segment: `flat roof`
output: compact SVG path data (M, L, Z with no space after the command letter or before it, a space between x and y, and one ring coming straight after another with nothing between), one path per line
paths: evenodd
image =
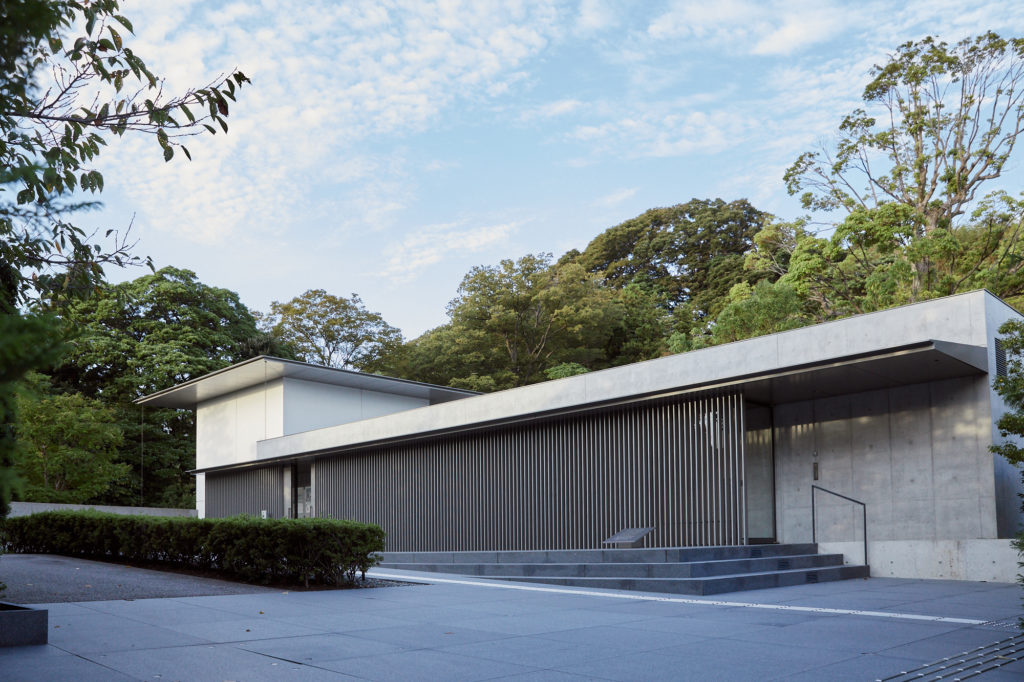
M137 404L159 407L184 409L193 408L200 403L247 388L284 378L288 378L417 398L427 399L432 404L480 395L473 391L440 386L379 375L312 364L268 356L258 356L167 389L150 394L133 401Z
M778 404L954 378L985 375L992 360L992 339L999 318L1016 314L988 291L975 291L628 365L478 396L455 403L426 407L375 418L258 441L256 458L250 462L199 469L209 471L347 451L541 419L682 394L740 389L751 403Z

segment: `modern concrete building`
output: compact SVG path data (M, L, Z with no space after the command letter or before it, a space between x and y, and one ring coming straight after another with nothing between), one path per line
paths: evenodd
M331 516L379 523L387 532L389 551L588 549L626 528L648 528L646 547L674 547L819 542L822 548L861 563L866 529L872 575L1013 581L1017 557L1007 541L1021 526L1019 471L987 448L1000 437L993 423L1006 408L990 384L1004 365L996 329L1018 313L988 292L978 291L593 373L486 395L265 357L257 358L141 399L143 405L197 409L197 503L199 515Z

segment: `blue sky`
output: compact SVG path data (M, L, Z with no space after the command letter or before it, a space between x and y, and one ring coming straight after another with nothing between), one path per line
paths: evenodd
M253 79L230 113L231 133L190 142L193 159L164 162L154 141L124 139L104 150L105 208L88 219L96 226L124 228L133 218L137 252L163 265L192 269L206 283L237 291L245 304L259 311L315 287L340 295L357 294L410 338L445 321L445 307L470 267L520 255L581 248L601 231L648 209L698 198L746 199L786 220L802 213L781 182L784 170L800 153L832 138L842 116L857 106L870 68L903 42L932 34L950 42L990 29L1007 36L1024 36L1024 3L932 0L928 2L784 2L733 0L686 2L418 0L272 2L124 0L123 11L136 25L135 49L175 92L237 68ZM1022 189L1019 159L1001 184L1015 193ZM116 281L143 274L129 269L108 273Z

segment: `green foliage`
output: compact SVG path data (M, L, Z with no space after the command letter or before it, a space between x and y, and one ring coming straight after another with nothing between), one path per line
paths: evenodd
M162 81L147 68L141 57L130 48L131 22L119 14L118 0L24 0L0 5L0 150L0 262L13 265L0 278L0 298L9 306L32 299L32 290L46 299L85 292L102 278L103 264L125 265L138 262L124 236L110 229L104 236L114 241L105 248L89 243L90 236L63 218L68 212L95 204L67 201L74 192L99 193L104 187L104 177L95 167L99 154L110 138L129 134L153 136L167 161L179 150L188 158L190 154L181 141L205 129L215 133L215 125L227 131L228 102L247 79L240 71L179 95L164 95Z
M566 362L551 367L545 370L544 373L548 380L552 380L585 374L591 371L579 363L571 362Z
M116 421L116 413L99 401L86 398L80 394L38 395L46 380L36 374L31 382L36 389L34 396L31 391L23 391L18 401L17 435L19 450L17 468L25 483L24 493L20 497L26 501L76 503L92 501L108 490L113 482L126 478L129 468L127 464L113 462L118 447L123 441L123 435Z
M839 139L834 153L824 149L803 154L784 176L791 194L803 193L804 206L817 210L876 208L888 202L907 206L921 218L916 237L950 225L977 196L979 186L999 176L1012 151L1024 123L1024 39L1006 40L991 32L950 45L930 38L901 45L885 64L872 68L872 80L863 91L863 99L872 113L860 108L848 115L839 126Z
M604 363L595 363L595 369L604 364L611 366L623 365L659 357L666 352L666 339L672 327L673 315L666 311L663 293L654 287L638 283L631 283L615 292L618 309L618 318L609 329L610 337L605 346ZM685 314L679 308L681 315L688 317L688 310Z
M543 369L564 362L576 362L586 365L602 358L613 327L622 313L615 298L578 264L566 262L552 267L549 254L523 256L518 261L504 260L497 266L482 266L474 268L464 277L457 296L449 305L452 327L465 342L466 349L481 361L474 374L492 376L497 388L507 388L543 380Z
M61 511L41 513L4 520L0 528L0 545L8 551L30 553L51 553L120 562L146 562L186 568L218 571L228 577L257 583L334 584L354 580L357 571L363 574L379 561L376 553L384 550L385 534L377 525L330 519L288 519L266 520L243 516L224 519L196 519L176 517L122 516L91 511L76 512Z
M740 281L747 281L752 275L744 270L744 255L753 245L752 238L764 224L768 216L742 200L732 201L693 199L687 203L665 208L652 209L635 218L608 229L591 241L583 252L568 254L561 260L577 262L588 271L597 274L609 287L622 288L631 283L643 285L665 297L662 302L669 310L684 306L690 322L699 327L713 319L721 309L730 287Z
M55 361L63 350L63 346L58 342L53 342L55 337L59 338L58 327L53 319L37 315L19 315L0 312L0 519L9 512L9 502L14 491L20 488L20 481L14 467L18 450L15 428L17 420L17 403L15 390L22 377L33 369L42 367Z
M389 357L382 368L384 373L430 383L487 392L546 380L548 368L569 363L591 370L609 366L609 352L640 354L661 346L663 310L625 310L622 293L603 286L577 262L552 263L548 253L473 268L462 280L457 297L448 304L450 322L415 338ZM642 291L630 289L631 300L656 301ZM631 337L623 325L636 322L636 337Z
M753 287L745 283L736 284L730 292L729 302L717 318L712 333L712 343L720 344L801 327L810 322L803 314L801 300L791 286L781 282L773 283L763 280Z
M1006 376L996 376L993 387L1009 408L999 419L996 424L1002 438L1010 439L989 448L994 452L1003 456L1012 463L1019 466L1024 464L1024 448L1017 439L1024 438L1024 322L1017 320L1010 320L999 327L1000 342L1006 355Z
M1006 359L1006 374L995 378L993 386L1009 409L1001 415L996 424L1003 442L989 446L991 451L1002 456L1020 469L1022 478L1024 478L1024 449L1021 445L1024 440L1024 323L1020 320L1010 320L999 327L1000 340ZM1024 531L1018 533L1013 545L1024 559ZM1024 575L1018 575L1018 581L1024 586ZM1018 563L1024 569L1024 560Z
M755 249L747 257L748 268L772 271L795 290L804 303L805 312L818 322L984 287L1013 304L1024 297L1024 201L997 192L983 200L972 213L970 221L954 227L941 227L920 235L920 216L905 204L887 203L874 208L854 207L829 237L820 237L806 230L804 223L772 223L755 236Z
M814 210L840 210L847 215L828 244L810 242L802 257L797 244L789 270L801 266L794 286L800 291L810 288L825 318L960 291L977 267L991 263L992 252L973 253L966 264L949 257L957 252L972 250L957 239L962 220L986 184L1000 176L1024 127L1024 39L1005 40L990 32L949 46L930 37L901 45L885 64L872 68L873 79L862 93L867 109L856 109L839 125L839 139L834 152L826 148L802 154L784 176L791 195L801 193L804 207ZM933 272L936 257L955 272ZM970 233L967 240L978 246Z
M130 46L131 22L120 14L117 0L22 0L0 3L0 515L4 514L15 477L11 470L15 452L13 383L28 371L53 363L63 349L61 327L22 313L25 306L58 307L72 297L87 295L103 279L103 266L149 263L131 254L126 232L111 229L102 234L103 243L92 243L92 237L66 219L71 212L98 205L93 201L80 199L82 193L96 194L104 189L104 178L96 168L98 156L109 139L129 134L154 137L167 161L179 150L189 156L181 141L214 123L226 131L227 102L247 79L239 72L214 80L209 86L165 97L162 81L151 72Z
M261 328L273 338L291 349L304 361L333 367L373 371L381 365L386 357L402 344L401 331L387 324L380 314L367 310L358 295L354 294L349 298L334 296L321 289L313 289L284 303L272 301L270 314L260 319Z
M125 436L115 461L131 465L131 475L94 501L114 504L146 504L154 506L192 506L192 476L186 472L194 467L195 417L191 411L139 408L132 400L212 372L248 357L246 343L257 335L255 320L234 292L202 284L192 272L168 267L126 283L102 286L88 299L72 302L63 313L64 323L76 332L63 362L49 373L55 390L99 400L116 412L116 422Z

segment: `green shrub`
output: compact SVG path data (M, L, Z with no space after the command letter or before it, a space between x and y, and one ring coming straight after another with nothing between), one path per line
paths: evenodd
M384 550L385 532L376 525L332 519L279 519L267 520L244 516L221 519L201 519L174 517L127 516L91 511L54 511L7 519L0 522L0 546L12 552L31 553L51 553L95 559L164 564L169 566L218 571L229 577L260 583L333 584L354 580L357 572L363 574L378 561L376 553Z

